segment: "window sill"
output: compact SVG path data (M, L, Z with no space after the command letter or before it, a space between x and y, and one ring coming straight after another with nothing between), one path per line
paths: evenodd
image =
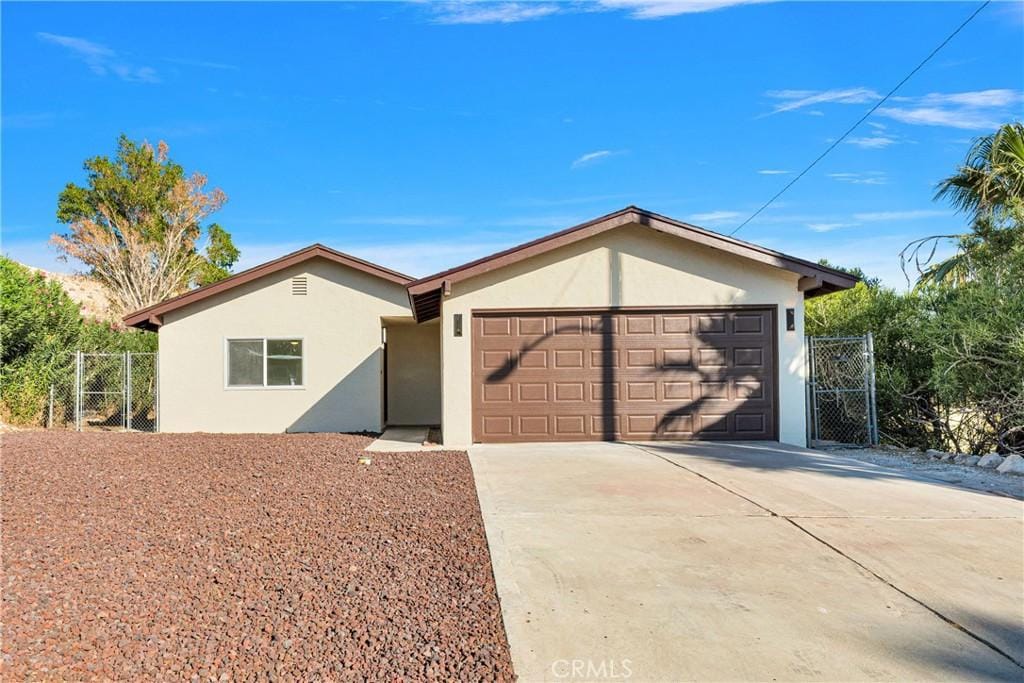
M286 391L305 390L307 387L300 385L284 385L280 386L225 386L224 391Z

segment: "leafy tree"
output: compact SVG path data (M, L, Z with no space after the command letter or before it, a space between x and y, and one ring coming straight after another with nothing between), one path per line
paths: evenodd
M64 254L78 259L88 266L90 275L105 286L118 313L136 310L184 292L192 286L214 282L227 276L240 255L228 232L216 223L204 227L203 222L226 203L226 196L220 189L206 190L206 177L198 172L187 177L182 167L168 158L168 146L161 141L155 148L147 143L135 143L122 134L114 159L99 155L86 161L87 185L68 184L58 197L57 219L70 226L69 234L53 236L52 241ZM205 231L205 248L199 245Z
M949 415L943 435L960 450L982 453L992 449L1024 451L1024 249L1002 251L990 244L972 253L972 278L956 286L932 285L923 291L932 312L922 323L922 332L927 340L932 360L930 386L934 388L938 404L948 407Z
M908 446L947 448L963 452L986 453L992 450L1024 450L1024 250L999 248L998 241L985 243L972 252L972 278L962 283L928 282L909 292L894 291L869 278L846 290L806 301L806 331L811 336L874 335L878 415L882 440Z
M212 223L207 230L208 242L206 249L206 258L201 262L196 277L196 284L201 286L222 280L230 275L230 269L238 260L240 253L233 243L230 234L217 223Z
M847 267L830 263L827 259L823 258L818 260L818 264L836 270L846 273L855 277L873 287L880 285L880 279L876 277L870 277L859 267Z

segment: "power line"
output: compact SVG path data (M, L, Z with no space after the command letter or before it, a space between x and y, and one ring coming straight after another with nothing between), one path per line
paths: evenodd
M910 72L878 102L872 107L803 170L729 234L731 236L735 234L767 208L815 166L879 108L922 68L964 28L986 7L993 1L986 0L936 47Z

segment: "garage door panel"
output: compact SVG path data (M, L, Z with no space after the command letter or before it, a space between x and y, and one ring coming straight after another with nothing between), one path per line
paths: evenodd
M694 415L688 412L679 414L671 413L662 416L660 424L659 436L666 438L673 438L678 439L693 438L694 430Z
M697 328L699 333L703 335L711 335L726 334L726 324L727 318L725 314L702 314L697 316L698 324Z
M664 335L689 335L692 331L691 323L692 319L690 314L663 314L660 319L661 323L660 331Z
M625 333L628 335L654 335L656 328L656 318L654 315L634 316L628 315L624 317L625 323Z
M500 336L507 337L512 334L512 320L509 318L488 318L483 320L481 332L482 336Z
M761 335L768 332L764 324L765 318L761 313L737 313L733 315L733 333L739 335Z
M581 313L554 311L511 315L473 314L474 439L480 441L523 441L627 439L772 439L776 434L774 314L769 309L678 310L634 312Z
M548 386L546 382L517 382L518 392L518 397L520 402L548 402Z
M568 336L582 336L584 331L584 319L581 315L577 317L562 317L554 318L553 331L555 335Z
M606 332L612 334L617 334L619 330L619 319L611 315L605 316L590 316L590 333L593 335L598 335Z
M589 352L589 367L594 368L619 367L619 350L611 349L591 349Z
M641 401L649 401L653 402L657 400L657 383L652 381L626 381L626 400L630 402Z
M500 402L507 403L512 401L512 393L513 385L510 383L486 383L482 388L482 401L490 403Z
M521 317L517 319L517 332L520 337L534 337L543 336L548 333L548 322L547 318L541 317Z
M554 418L555 430L555 434L560 437L578 437L582 441L587 434L586 429L587 415L556 415Z

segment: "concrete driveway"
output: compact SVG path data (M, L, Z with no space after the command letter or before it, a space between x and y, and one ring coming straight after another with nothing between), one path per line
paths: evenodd
M878 680L995 679L1020 681L1024 675L1024 506L1020 501L971 491L849 459L772 443L598 444L475 445L470 451L513 661L522 680Z

